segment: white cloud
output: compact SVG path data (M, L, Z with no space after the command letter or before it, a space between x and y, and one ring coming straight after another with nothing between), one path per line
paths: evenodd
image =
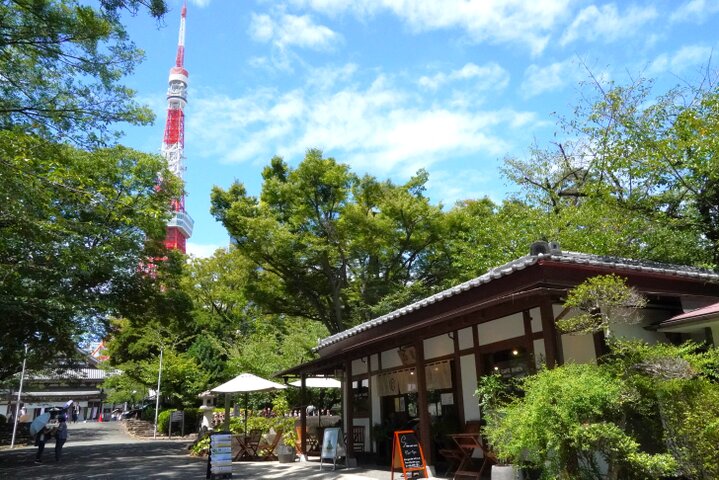
M445 208L450 208L458 201L469 199L477 199L489 196L494 202L500 202L504 196L501 187L496 180L495 176L487 174L488 169L475 169L469 168L458 171L435 170L431 172L427 186L434 196L441 198Z
M665 72L670 72L676 74L683 72L692 67L696 67L708 62L712 53L712 49L708 46L696 45L690 45L681 48L672 54L661 54L652 62L648 69L648 73L652 75Z
M300 16L282 13L276 19L267 14L253 14L249 28L250 37L259 42L269 42L281 49L293 46L318 50L329 50L341 40L341 36L326 26L316 24L310 16L306 15Z
M435 90L444 85L451 82L466 80L476 80L475 86L480 89L484 90L493 89L500 90L506 87L509 81L510 73L495 62L491 62L483 66L479 66L473 63L468 63L458 70L455 70L448 73L439 72L431 76L422 76L418 82L420 86L433 90Z
M546 66L541 66L534 64L530 65L525 71L524 76L524 80L520 88L523 97L528 98L539 95L546 92L560 89L570 84L574 84L581 79L581 73L576 61L572 57L560 62L556 62Z
M211 2L211 0L190 0L190 2L189 3L198 7L203 8L208 6Z
M310 8L323 14L334 15L346 12L350 12L362 18L384 12L390 12L396 16L415 32L457 28L463 30L474 42L507 43L525 45L535 56L543 51L556 24L564 18L573 0L370 0L340 0L336 1L324 0L290 0L290 4L299 8Z
M641 7L631 6L623 13L619 11L616 5L612 3L598 7L592 4L580 11L574 20L564 33L560 41L560 45L564 46L577 40L591 41L600 40L608 43L623 38L635 35L642 26L658 17L658 13L653 6Z
M719 3L714 0L691 0L682 4L674 11L670 17L670 20L675 22L684 21L690 21L698 23L702 23L710 16L718 12L719 12Z
M218 249L227 247L227 245L205 244L199 244L191 242L187 242L186 246L187 254L200 258L207 258L212 256L215 252Z
M354 66L338 67L337 80L318 90L310 81L302 88L283 93L272 91L258 91L240 98L198 93L186 129L193 132L194 142L204 145L202 155L226 162L266 162L272 155L279 154L293 161L301 159L307 148L319 148L359 170L385 174L394 173L411 174L418 168L469 154L500 156L510 148L504 134L511 129L523 129L536 122L535 114L508 109L486 110L460 105L435 105L432 97L412 94L394 85L392 79L379 75L370 83L360 87L350 73ZM342 81L349 75L352 81Z

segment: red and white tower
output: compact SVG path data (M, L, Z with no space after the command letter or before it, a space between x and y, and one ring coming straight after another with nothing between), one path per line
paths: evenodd
M167 94L168 108L163 142L161 150L172 173L182 180L185 168L184 163L184 108L186 104L186 94L189 74L184 67L184 50L186 7L186 3L182 8L177 52L175 65L170 69ZM191 238L194 222L185 210L185 199L183 194L180 198L174 199L172 203L173 216L167 225L165 245L168 249L176 249L186 254L186 239Z

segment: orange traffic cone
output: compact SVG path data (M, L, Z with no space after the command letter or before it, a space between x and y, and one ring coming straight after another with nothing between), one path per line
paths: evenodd
M103 422L103 418L101 413L100 416L98 418L98 422L102 423Z

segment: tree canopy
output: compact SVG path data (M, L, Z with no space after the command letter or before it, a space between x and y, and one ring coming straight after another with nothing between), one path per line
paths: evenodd
M250 197L241 183L235 183L227 190L215 187L212 193L212 213L228 229L241 253L253 262L255 267L247 287L252 300L267 312L309 318L323 323L330 332L338 332L370 317L370 308L384 298L413 284L429 286L439 282L435 270L444 260L441 249L445 225L440 207L432 205L423 194L426 174L421 172L404 185L397 185L368 176L360 178L350 172L348 167L322 155L319 150L309 150L303 162L294 170L276 156L263 171L264 181L260 198Z
M13 0L0 3L0 129L15 127L62 142L73 141L83 145L93 145L115 140L118 133L113 129L119 123L145 125L153 120L150 109L135 102L133 91L120 83L123 76L130 74L144 55L128 38L117 14L118 9L125 8L135 11L142 5L147 5L152 14L161 15L166 10L161 1L121 0L105 0L101 10L73 0Z
M143 55L128 39L118 16L121 8L134 12L147 7L158 19L166 9L164 2L153 0L107 0L94 7L75 0L13 0L0 2L0 196L0 317L5 319L5 334L0 341L0 380L20 369L24 343L28 345L31 368L57 355L73 355L76 347L86 336L104 333L104 320L137 292L140 261L163 254L157 242L163 238L169 200L180 193L180 187L160 157L113 145L119 123L146 124L152 119L149 109L134 101L134 92L121 84L122 77L130 73ZM165 179L158 189L158 179Z
M148 253L149 241L163 239L169 200L178 187L159 157L119 147L88 152L14 132L0 131L0 196L4 199L0 207L0 317L7 319L0 345L0 377L14 373L21 363L23 344L27 343L34 358L47 358L62 352L73 352L82 335L94 332L102 333L102 318L126 300L133 278L139 275L138 266ZM168 179L162 189L157 189L158 174Z
M547 213L552 238L576 249L594 253L608 253L635 258L645 258L684 264L715 266L719 263L719 188L717 156L719 132L719 90L712 74L708 74L700 84L677 87L659 96L654 95L651 80L641 79L627 85L592 83L594 95L578 106L573 117L560 120L559 125L571 139L545 148L534 148L528 160L508 159L504 170L507 177L522 188L521 199Z

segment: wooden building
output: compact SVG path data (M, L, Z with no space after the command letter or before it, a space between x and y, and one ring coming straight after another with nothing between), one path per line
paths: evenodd
M541 364L552 366L570 362L593 362L605 349L603 335L562 335L556 330L555 322L574 313L562 307L568 290L593 276L613 273L626 278L628 283L648 299L647 306L641 312L639 323L620 326L613 330L616 336L639 338L651 342L719 339L719 322L700 328L678 330L665 322L673 317L719 301L719 274L695 268L561 251L557 245L538 242L532 245L532 252L475 278L355 327L320 340L316 349L317 358L282 372L278 376L334 375L343 381L343 424L354 427L355 435L348 435L348 451L378 452L382 447L371 432L409 427L417 429L430 466L434 464L443 432L459 430L466 422L480 419L480 410L474 393L480 376L495 372L508 376L521 376L533 371Z

